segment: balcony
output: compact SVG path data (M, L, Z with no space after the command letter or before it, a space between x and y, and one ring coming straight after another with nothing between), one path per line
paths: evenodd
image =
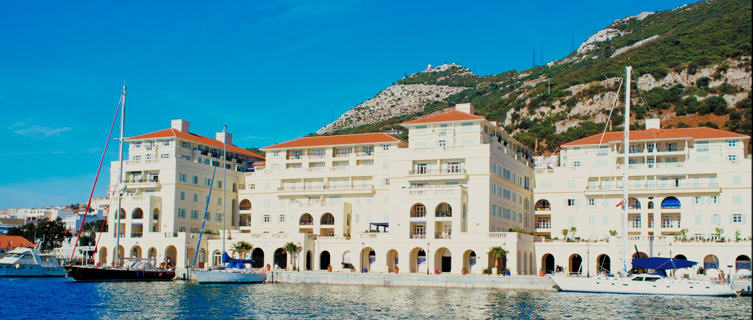
M124 181L127 189L153 189L159 187L159 181L158 177L150 179L145 178L131 179L127 179Z
M341 185L319 186L284 186L279 188L277 190L291 194L349 194L370 193L374 192L373 184L363 184L359 185Z
M143 234L142 232L133 232L135 233L131 233L131 238L142 238Z
M451 233L449 232L443 232L439 233L435 233L435 239L452 239Z
M450 174L465 174L466 170L463 168L452 168L436 169L420 168L409 171L409 175L427 175Z
M416 233L411 233L410 236L411 239L424 239L426 238L426 234L423 232L414 232Z
M433 197L445 199L449 197L460 197L465 190L465 186L455 185L440 185L436 186L412 187L408 188L408 196L413 197L419 196L424 197Z
M705 182L698 182L666 180L661 181L643 181L639 183L630 183L629 188L631 193L639 193L643 192L650 193L654 193L655 191L664 192L671 189L675 192L680 193L716 192L719 192L719 183L715 181ZM600 185L591 184L586 187L586 195L606 193L620 194L624 191L621 183L605 183Z

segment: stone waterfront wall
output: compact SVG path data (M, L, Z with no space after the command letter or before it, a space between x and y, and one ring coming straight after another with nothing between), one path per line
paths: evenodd
M457 288L515 289L555 291L553 282L548 277L520 276L503 277L499 276L479 276L404 274L378 274L310 272L285 272L275 271L273 275L268 273L268 281L272 281L272 276L275 282L286 283L305 283L351 285L380 286L452 287Z

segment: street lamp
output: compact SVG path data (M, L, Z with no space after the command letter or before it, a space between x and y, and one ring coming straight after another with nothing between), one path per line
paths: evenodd
M360 253L360 257L361 265L360 272L363 273L364 265L363 261L363 257L365 242L362 241L361 243L362 249Z
M425 261L427 265L427 275L431 274L429 272L430 265L429 267L429 248L430 244L431 243L427 242L427 249L426 254Z

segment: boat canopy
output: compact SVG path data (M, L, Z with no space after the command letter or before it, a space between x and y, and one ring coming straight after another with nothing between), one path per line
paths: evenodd
M228 263L230 267L243 269L245 263L251 264L253 260L251 259L236 259L231 257L226 253L228 252L223 252L223 260L222 258L223 263Z
M633 267L645 268L647 269L662 270L675 269L688 268L693 266L697 264L697 262L673 258L655 257L651 257L649 258L637 258L633 259L632 263Z

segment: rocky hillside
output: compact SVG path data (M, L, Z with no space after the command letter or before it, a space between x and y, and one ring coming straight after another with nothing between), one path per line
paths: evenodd
M578 49L563 59L520 72L514 70L491 76L477 76L467 69L454 64L429 69L408 76L370 100L349 111L334 123L322 129L319 133L340 133L396 130L400 122L450 107L456 103L471 102L476 106L476 113L503 124L517 139L542 153L555 151L560 144L599 132L603 129L613 108L611 121L616 131L622 122L622 99L618 99L618 88L624 88L624 66L633 66L631 126L640 127L645 117L661 117L663 127L710 126L751 134L751 2L743 0L719 0L700 2L661 12L646 12L616 21L587 39Z

